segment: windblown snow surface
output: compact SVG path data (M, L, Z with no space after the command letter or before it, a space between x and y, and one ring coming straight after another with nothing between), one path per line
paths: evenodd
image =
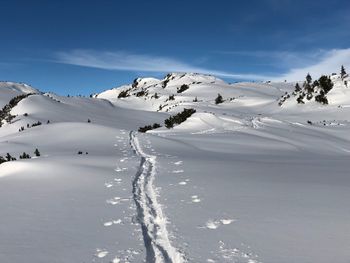
M335 86L327 95L329 105L322 105L312 99L300 105L292 94L295 83L241 83L229 84L212 76L173 73L160 80L151 78L136 79L132 84L105 91L90 98L78 97L64 97L51 93L42 93L28 85L5 82L0 83L0 109L17 95L31 93L10 110L15 117L10 123L3 119L0 129L0 157L9 153L18 160L0 164L0 263L152 262L180 263L189 262L286 263L350 263L350 90L339 76L331 76ZM164 126L164 120L185 108L194 108L197 112L184 122L170 129L163 127L143 133L137 132L139 127L158 123ZM23 152L30 153L32 159L18 159ZM217 95L222 94L224 103L214 104ZM42 155L35 157L33 152L37 147ZM178 93L181 85L187 85L188 89ZM42 125L32 126L39 121Z

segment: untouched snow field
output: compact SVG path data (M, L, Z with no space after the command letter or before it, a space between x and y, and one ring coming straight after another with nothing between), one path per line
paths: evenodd
M331 76L335 86L327 95L329 105L321 105L312 99L300 105L292 94L295 83L242 83L228 84L215 77L197 74L179 74L171 73L161 80L151 78L137 79L131 84L97 94L93 98L63 97L50 93L43 93L27 85L5 82L0 83L0 108L4 107L14 96L33 93L11 108L12 122L3 120L0 129L0 157L8 153L18 160L0 164L0 263L26 262L30 263L97 262L166 262L172 263L195 262L280 263L350 262L350 211L348 204L350 197L350 90L339 76ZM137 132L138 128L155 123L163 125L165 119L185 108L194 108L197 112L184 122L170 129L163 127L143 133ZM18 159L23 152L30 154L32 159ZM219 93L223 96L223 103L214 104ZM290 97L279 106L279 102L287 93ZM35 158L34 151L37 147L42 155Z

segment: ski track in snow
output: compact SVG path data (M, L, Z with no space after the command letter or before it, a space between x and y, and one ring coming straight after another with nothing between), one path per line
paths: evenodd
M166 226L167 220L163 213L161 206L157 200L157 195L153 183L155 175L156 156L147 154L142 150L138 139L134 132L130 132L130 144L136 154L141 158L139 168L135 176L133 183L133 193L134 199L137 209L137 216L141 227L144 243L146 250L146 262L151 263L159 263L163 262L168 263L181 263L185 262L183 255L171 244Z

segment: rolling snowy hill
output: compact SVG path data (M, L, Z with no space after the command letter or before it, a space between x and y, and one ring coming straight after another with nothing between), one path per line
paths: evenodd
M0 156L17 158L0 164L0 262L158 262L244 262L248 263L331 262L348 263L350 256L350 212L348 208L350 197L349 157L350 153L350 90L347 86L348 77L330 76L334 87L326 94L328 105L315 101L315 97L320 94L321 86L315 86L310 99L304 98L303 103L298 103L297 99L304 90L295 92L295 83L227 83L213 76L191 73L184 74L170 73L162 79L146 78L135 79L132 84L108 90L89 98L81 97L65 97L50 93L43 93L27 85L0 81L0 105L2 109L0 131ZM185 109L195 109L194 113L181 123L168 130L164 121L180 113ZM157 123L161 127L141 133L138 128ZM32 158L19 159L23 153L29 154ZM41 156L34 156L35 149L39 150Z

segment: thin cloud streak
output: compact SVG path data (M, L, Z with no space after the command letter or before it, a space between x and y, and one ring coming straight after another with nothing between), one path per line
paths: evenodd
M214 53L225 56L242 57L252 58L256 61L261 61L269 65L279 66L283 66L289 68L292 66L297 67L302 67L310 65L310 61L317 61L325 55L328 51L320 49L321 50L317 50L305 52L299 52L283 50L281 51L259 50L249 51L215 51Z
M214 75L227 78L247 80L265 80L270 78L262 75L250 74L237 74L223 71L213 70L193 66L184 62L172 58L146 55L134 54L123 52L108 52L110 51L101 52L90 50L75 50L63 52L56 52L56 62L66 64L95 68L110 70L132 71L151 72L193 72Z
M308 72L315 78L317 78L322 75L328 75L334 72L338 72L341 64L350 69L350 48L346 49L320 50L306 54L284 51L277 51L269 52L262 51L244 52L246 51L220 52L223 54L239 55L261 57L268 60L280 58L280 63L283 59L289 69L287 72L278 74L271 76L260 74L238 74L224 71L214 70L193 66L189 64L173 58L135 54L124 52L101 52L90 50L75 50L56 53L56 57L55 62L86 67L96 68L109 70L168 73L169 72L191 72L207 74L222 77L239 80L255 80L262 81L266 80L279 81L296 81L303 80Z
M309 63L309 66L292 68L286 73L272 79L273 80L281 80L296 81L304 79L307 73L310 73L314 78L318 78L322 75L329 75L334 72L336 73L340 71L341 64L345 66L345 68L350 68L350 48L346 49L335 49L324 52L323 56L318 62L314 63Z

